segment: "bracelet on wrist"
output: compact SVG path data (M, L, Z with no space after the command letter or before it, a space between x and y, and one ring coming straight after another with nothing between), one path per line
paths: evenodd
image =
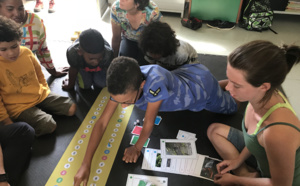
M9 178L8 180L8 176L5 172L4 174L0 174L0 182L8 182Z

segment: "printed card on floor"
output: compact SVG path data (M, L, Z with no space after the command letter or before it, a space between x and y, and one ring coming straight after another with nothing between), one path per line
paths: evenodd
M135 145L139 138L139 136L133 135L131 139L130 145ZM150 139L151 138L148 138L143 147L147 147L149 143Z
M155 125L159 125L162 119L162 117L160 116L156 116L155 122L154 123Z
M220 160L206 156L200 155L199 154L197 164L193 175L197 177L203 178L212 181L214 180L214 175L218 173L216 165L221 162Z
M161 139L160 141L160 145L162 153L162 157L165 158L180 158L178 159L187 158L196 159L197 157L197 152L195 142L194 140L185 140L167 139Z
M128 176L126 186L167 186L168 184L168 178L166 177L151 176L143 175L132 174L128 174Z
M140 135L141 132L143 127L139 126L135 126L132 131L131 133L136 135Z
M187 132L188 131L179 130L179 131L176 138L182 140L192 140L196 141L197 140L196 135L195 133Z
M183 161L185 160L189 160L190 159L186 159L166 158L162 158L161 155L161 150L157 149L145 148L144 156L142 165L142 169L147 170L157 171L162 172L173 173L177 174L188 175L189 173L186 168L187 166L187 161Z

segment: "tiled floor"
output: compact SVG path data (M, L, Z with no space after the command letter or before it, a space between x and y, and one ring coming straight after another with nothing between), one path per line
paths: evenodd
M275 34L270 31L265 31L261 33L257 32L251 32L237 27L232 30L225 31L209 28L205 25L196 31L191 30L181 26L179 14L169 14L163 13L164 16L163 21L168 22L176 32L178 38L188 42L200 53L219 55L227 55L234 49L240 45L249 41L259 39L269 40L277 44L283 43L300 45L300 15L286 15L276 14L274 20L272 28L279 34ZM75 31L80 31L89 28L95 28L100 30L106 40L109 42L111 41L111 36L110 13L109 8L101 20L97 7L96 0L56 0L57 12L50 14L48 12L48 1L44 0L45 5L45 9L38 14L44 21L47 29L48 43L50 49L56 66L63 66L68 65L66 59L66 49L71 43L70 39L74 32ZM298 99L298 95L300 92L300 64L293 68L283 85L283 88L296 111L298 116L300 116L300 102ZM27 1L25 5L26 9L32 10L36 1Z

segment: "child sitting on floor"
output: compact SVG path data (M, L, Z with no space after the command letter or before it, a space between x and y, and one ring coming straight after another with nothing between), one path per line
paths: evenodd
M20 24L23 32L21 42L21 46L25 46L31 50L37 57L41 65L45 67L48 72L54 77L60 77L66 75L69 67L55 68L54 64L52 60L51 54L46 41L46 36L47 36L45 27L44 22L38 15L33 13L26 10L24 6L23 0L0 0L0 15L4 16L11 19Z
M135 145L125 149L123 160L127 163L136 162L139 156L142 148L151 133L154 123L158 111L171 111L188 110L196 112L204 109L213 112L225 114L230 114L237 111L237 105L235 101L228 92L223 91L218 82L206 67L200 64L189 64L183 65L172 71L169 71L158 65L153 65L139 66L136 60L126 57L119 57L114 59L109 68L107 74L107 84L108 90L111 96L103 113L95 124L82 165L75 177L75 185L79 185L82 181L86 182L88 179L92 158L95 151L115 110L120 103L122 107L126 107L132 104L141 109L146 111L142 130L139 139Z
M41 67L34 55L29 49L20 45L20 41L22 36L22 32L19 25L14 21L0 15L0 95L0 121L4 124L10 124L14 122L12 120L24 121L31 125L35 130L37 137L45 134L52 133L56 127L56 123L50 114L43 111L44 109L49 111L54 114L71 116L75 114L76 109L76 105L72 102L70 98L58 96L50 92L50 90L42 72Z
M141 48L145 55L145 60L152 64L158 64L163 67L169 70L175 69L180 66L185 64L189 64L198 63L198 55L195 49L188 43L184 41L176 39L175 31L166 23L161 22L157 21L158 22L152 22L147 26L145 28L141 34L139 41L140 48Z
M79 40L77 40L68 48L67 53L67 58L70 65L69 74L69 79L64 80L62 88L65 90L73 89L75 84L76 80L80 88L85 89L90 89L92 85L96 88L102 88L106 86L106 72L113 58L113 52L110 46L103 38L100 32L94 29L89 29L80 33Z

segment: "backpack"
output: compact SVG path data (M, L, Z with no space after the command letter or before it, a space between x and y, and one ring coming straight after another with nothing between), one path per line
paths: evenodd
M273 16L274 14L270 4L269 0L250 0L248 4L244 10L242 17L242 19L239 24L240 26L241 27L247 30L253 31L257 31L270 30L277 34L275 31L270 28L272 24Z

